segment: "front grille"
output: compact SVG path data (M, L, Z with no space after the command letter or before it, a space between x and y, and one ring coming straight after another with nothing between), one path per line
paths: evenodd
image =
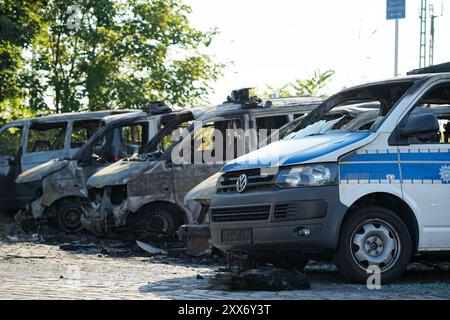
M287 219L294 218L297 214L297 203L289 203L285 204L277 204L274 209L274 219Z
M275 175L268 173L261 174L260 169L255 169L249 170L236 171L222 174L219 180L217 186L217 193L236 192L236 183L239 178L242 174L246 175L248 180L247 185L244 191L270 188L274 186L274 181Z
M266 220L269 218L271 205L264 205L262 206L247 206L243 207L223 208L211 209L211 217L213 222L226 222L245 221Z

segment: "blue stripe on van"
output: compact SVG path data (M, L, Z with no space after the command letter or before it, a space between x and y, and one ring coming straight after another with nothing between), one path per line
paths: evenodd
M403 180L442 180L441 174L441 170L445 164L421 163L404 163L401 165L402 169L402 174ZM450 166L450 162L446 164Z
M340 180L386 180L388 175L393 175L395 179L400 179L400 176L398 164L392 163L373 163L361 164L339 164L340 174Z

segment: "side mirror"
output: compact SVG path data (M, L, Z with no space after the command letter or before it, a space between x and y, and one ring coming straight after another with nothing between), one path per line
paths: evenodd
M400 135L404 137L417 137L436 134L440 131L439 121L435 115L431 113L424 113L413 116L410 116L406 125L404 128L400 129Z

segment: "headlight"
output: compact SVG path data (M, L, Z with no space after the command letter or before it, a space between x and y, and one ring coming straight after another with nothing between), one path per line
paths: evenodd
M279 187L284 188L290 188L306 186L316 186L329 185L336 184L337 180L337 164L312 164L310 165L298 166L284 169L280 169L280 172L278 174L276 183Z

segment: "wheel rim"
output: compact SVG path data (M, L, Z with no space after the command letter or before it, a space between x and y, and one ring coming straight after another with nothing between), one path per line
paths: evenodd
M352 235L350 241L350 245L352 257L356 264L362 269L366 271L369 266L378 266L382 272L389 270L398 260L401 248L400 240L397 232L390 224L380 219L370 219L372 220L367 220L357 226Z
M156 213L150 217L148 224L149 231L154 232L168 232L170 227L170 223L165 215L160 213Z
M80 225L81 221L80 222L81 211L76 208L72 208L67 210L62 214L62 224L65 229L70 230L78 229Z
M173 228L173 223L172 219L168 213L161 211L153 212L145 218L142 218L136 221L134 228L138 235L141 236L153 235L155 236L165 234L169 234Z

